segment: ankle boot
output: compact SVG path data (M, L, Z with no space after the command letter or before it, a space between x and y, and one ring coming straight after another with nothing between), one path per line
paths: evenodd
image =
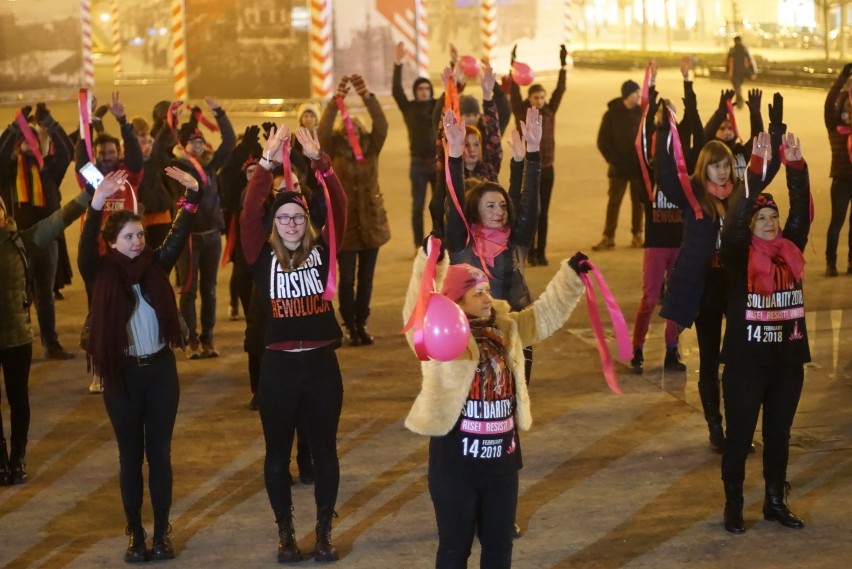
M358 331L353 323L346 322L344 324L343 331L345 342L350 346L356 347L361 345L361 339L359 335Z
M169 517L169 508L163 510L155 509L154 516L154 528L153 532L151 554L150 556L151 560L169 560L175 558L173 547L169 536L172 531L172 527L168 521Z
M0 486L7 486L11 484L11 471L5 438L0 438Z
M725 439L724 431L722 427L722 416L720 412L720 387L718 378L715 383L706 383L699 382L698 386L703 410L708 427L710 445L713 450L718 453L722 453L724 449Z
M277 555L277 559L278 563L292 563L302 561L301 553L296 542L295 532L292 514L292 505L289 510L279 511L275 511L276 523L279 529L279 541Z
M678 372L682 372L686 371L686 365L682 363L680 355L677 347L673 347L667 348L664 361L664 369L667 371Z
M724 487L726 500L724 511L724 526L726 530L731 533L738 534L744 533L745 529L743 517L743 487L742 483L734 483L724 482Z
M356 325L356 329L361 345L365 346L374 344L374 336L370 335L366 328L366 323L364 322Z
M775 521L786 527L796 529L801 529L805 526L804 522L789 510L785 502L790 490L790 486L789 482L783 481L766 481L765 494L765 500L763 508L764 520Z
M147 562L149 558L145 542L146 536L141 520L141 513L138 509L134 511L126 511L127 526L125 531L126 535L130 536L124 558L126 563L134 563Z
M22 441L18 441L12 440L9 459L9 468L11 472L11 483L15 485L25 483L28 479L28 475L26 471L25 452L26 454L26 440Z
M644 360L643 354L643 350L640 346L636 348L634 348L633 357L630 362L632 369L635 374L640 375L644 372L643 366Z
M318 562L336 561L340 558L332 543L332 518L338 515L332 509L324 508L318 510L316 529L316 544L314 550L314 560Z

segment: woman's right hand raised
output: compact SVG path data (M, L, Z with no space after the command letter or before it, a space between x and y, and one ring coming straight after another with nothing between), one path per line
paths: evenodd
M301 144L305 155L312 160L316 160L320 158L321 154L321 149L317 132L304 127L300 127L295 134L297 141Z
M521 122L521 129L526 145L527 152L538 152L540 148L540 144L542 137L542 118L538 109L534 107L527 108L526 120Z
M93 209L101 211L106 200L120 190L124 185L128 178L129 174L126 170L117 170L107 174L97 187L94 194L91 205Z
M280 163L284 162L281 153L286 138L289 142L290 134L288 127L282 123L277 129L273 126L270 130L269 137L265 142L262 155L265 160L270 163L275 162Z
M511 139L506 141L506 143L510 148L514 161L519 162L523 160L525 156L525 143L519 131L514 129L511 134Z
M454 158L461 157L463 152L465 135L465 126L457 121L452 109L446 109L442 117L442 123L444 127L444 135L447 141L448 155Z

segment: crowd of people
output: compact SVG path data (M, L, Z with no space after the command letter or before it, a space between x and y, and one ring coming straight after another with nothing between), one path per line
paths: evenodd
M223 258L233 264L229 294L232 319L244 312L250 409L258 410L265 442L264 481L279 535L277 560L286 564L304 559L296 540L289 463L295 439L300 481L315 488L317 561L336 561L332 528L341 474L336 445L344 391L336 348L370 346L376 341L367 328L379 249L391 239L379 178L379 160L389 126L380 102L360 74L342 77L334 97L322 109L308 101L297 110L298 130L268 123L250 126L238 137L217 99L205 98L213 122L199 108L161 101L150 118L128 118L117 92L106 106L92 102L87 132L66 133L43 103L21 108L0 139L0 361L11 418L8 450L0 419L0 486L27 482L25 455L30 417L27 385L34 350L29 305L34 305L45 359L71 359L56 334L56 282L63 280L63 229L85 214L76 260L90 306L81 341L92 378L91 393L101 393L118 445L120 494L129 538L124 559L131 563L174 558L169 520L172 495L171 445L180 393L175 351L192 360L219 356L214 340L218 271ZM683 115L655 90L656 64L649 64L645 88L628 79L603 116L596 143L608 165L609 188L603 239L591 248L601 254L614 248L618 210L629 185L632 207L632 247L642 248L642 295L632 335L632 372L644 374L644 346L651 316L661 298L665 330L665 370L683 374L677 335L695 324L700 358L698 387L712 450L721 454L725 530L744 533L743 481L759 412L763 410L763 458L766 495L762 515L794 529L805 525L786 505L790 431L803 385L803 364L810 361L802 291L804 250L812 218L808 170L799 141L783 123L783 97L774 93L764 132L761 90L723 90L717 111L702 125L688 60L683 59ZM566 90L566 49L559 47L560 74L549 100L542 84L529 85L526 98L510 73L501 83L487 60L480 65L481 101L468 94L456 51L441 77L445 93L436 98L429 78L415 79L410 100L402 88L403 47L396 46L392 93L408 130L414 263L402 314L406 322L414 311L427 264L437 258L437 288L467 317L471 341L456 359L423 362L423 384L404 423L409 430L430 437L428 478L438 531L436 568L466 568L474 538L481 543L483 568L510 568L522 457L519 434L531 425L529 393L534 346L561 328L584 293L583 276L592 266L581 251L562 262L541 297L533 299L525 278L526 266L546 266L548 206L554 189L556 114ZM837 276L836 251L852 188L850 63L828 92L824 114L832 149L832 213L826 253L826 276ZM791 209L782 231L776 198L766 191L784 165ZM148 483L154 523L150 549L142 520L144 458L149 464ZM72 161L81 193L62 207L58 189ZM499 184L503 133L512 120L508 189ZM745 140L735 129L733 101L749 106L751 134ZM352 89L369 115L369 126L345 107ZM119 124L120 138L106 133L101 119L109 112ZM203 129L220 133L218 148L209 143Z

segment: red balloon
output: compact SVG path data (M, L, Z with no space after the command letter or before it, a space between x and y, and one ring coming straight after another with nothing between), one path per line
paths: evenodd
M516 61L512 65L511 73L512 79L515 83L521 86L529 86L534 80L535 76L533 70L526 64Z
M450 361L462 354L468 345L470 337L470 328L468 319L460 307L446 296L436 293L432 293L427 304L423 327L425 348L428 356L432 359L439 361Z
M474 56L468 55L460 56L459 64L465 76L472 78L478 76L480 69L480 64Z

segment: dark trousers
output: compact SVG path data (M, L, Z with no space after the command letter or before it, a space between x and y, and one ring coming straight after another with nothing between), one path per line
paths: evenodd
M216 320L216 284L222 248L221 235L217 230L191 234L190 240L177 262L178 279L181 284L180 309L189 330L189 338L209 342L213 342L213 331ZM201 334L198 336L197 327L196 298L200 290L201 300ZM189 278L189 286L185 285Z
M539 194L540 196L540 210L536 234L532 248L539 256L545 256L545 251L547 242L548 224L548 215L554 182L554 171L553 166L541 168L541 174Z
M430 444L430 460L428 472L428 485L435 512L439 538L435 569L465 569L477 527L481 549L480 568L485 569L506 569L511 567L513 537L518 491L518 471L514 469L506 472L490 473L480 465L471 466L460 461L451 460L446 464L440 459L441 453L434 450L435 445L440 443L433 438Z
M722 269L710 269L706 281L698 316L695 320L696 332L699 350L699 384L711 384L715 386L719 382L720 351L722 332L722 320L724 316L727 304L727 294L724 273Z
M340 476L336 442L339 419L342 406L343 386L336 354L332 348L319 348L301 352L266 350L262 358L258 402L266 449L264 476L268 497L273 511L288 511L292 503L289 472L289 463L294 432L299 421L304 418L310 450L313 456L315 480L314 494L317 509L333 509L336 503Z
M644 210L641 199L641 194L644 190L644 181L640 178L629 179L621 177L609 177L608 199L604 232L604 236L609 239L614 239L617 226L620 208L627 186L630 186L631 210L631 230L634 236L642 233Z
M7 401L10 411L10 441L25 447L30 421L30 411L28 393L28 381L32 358L32 342L19 346L0 349L0 366L4 380ZM0 415L0 438L5 438L3 427L2 415Z
M826 241L826 259L828 263L836 263L837 257L837 251L841 230L846 219L846 213L852 198L852 178L840 177L835 177L832 181L830 192L831 200L831 214ZM850 226L848 240L848 260L852 267L852 211L850 211Z
M56 318L55 309L54 286L58 261L58 241L53 241L44 249L29 257L30 268L33 280L34 294L34 303L36 310L42 347L46 349L56 348L59 344L56 329Z
M229 281L230 295L230 307L237 307L237 300L242 307L244 315L248 312L253 286L253 279L250 270L240 255L240 258L234 258L232 264L232 273Z
M414 246L420 246L424 238L424 228L423 217L426 198L427 186L431 186L433 195L435 191L436 175L435 160L411 156L409 172L412 200L411 218Z
M745 465L761 407L763 408L763 474L766 481L786 481L790 433L803 385L803 365L780 361L765 365L745 361L726 364L722 380L723 384L727 431L722 463L722 479L729 483L743 483L745 475Z
M172 483L171 444L179 401L180 390L174 352L166 347L154 357L153 361L146 366L131 365L124 369L116 387L104 390L104 403L118 443L120 471L119 481L123 506L127 512L139 511L143 500L143 459L147 456L151 502L155 512L169 511L172 500Z
M370 303L372 292L375 269L379 248L354 251L338 251L339 282L338 286L339 308L343 321L347 324L362 325L366 323L370 313ZM356 282L356 268L357 270L357 285Z

